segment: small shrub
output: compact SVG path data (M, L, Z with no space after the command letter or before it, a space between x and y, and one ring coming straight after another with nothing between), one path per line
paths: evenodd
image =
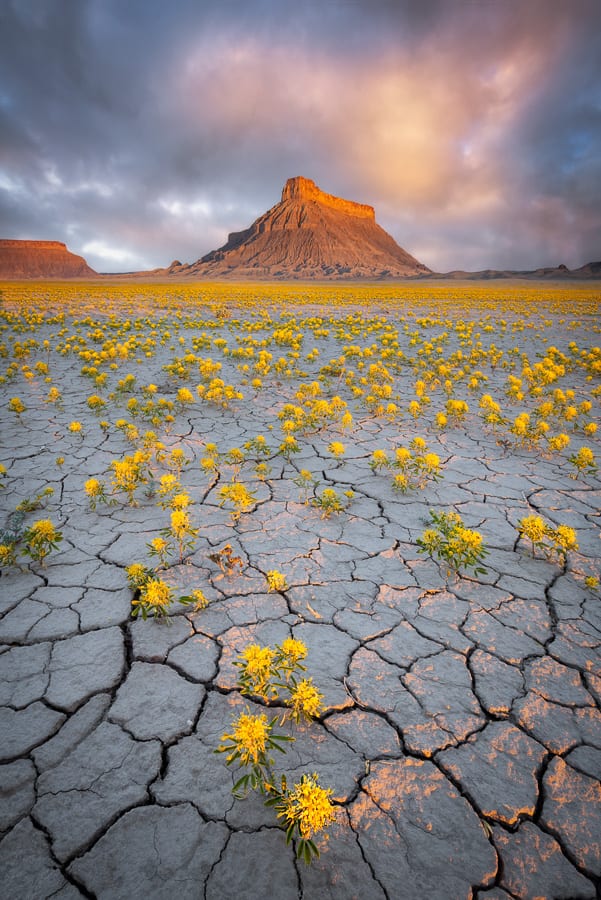
M450 570L458 573L460 569L473 569L474 574L484 574L487 570L480 564L488 552L484 547L482 537L479 532L465 528L460 515L454 512L447 513L430 510L433 526L425 530L417 541L420 553L427 554L445 562Z

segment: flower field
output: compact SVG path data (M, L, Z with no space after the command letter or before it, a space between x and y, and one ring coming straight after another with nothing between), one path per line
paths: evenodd
M0 325L0 747L2 779L0 859L12 896L185 897L259 897L277 882L279 898L595 897L601 874L601 714L600 289L591 285L446 283L307 285L144 284L123 282L1 284Z

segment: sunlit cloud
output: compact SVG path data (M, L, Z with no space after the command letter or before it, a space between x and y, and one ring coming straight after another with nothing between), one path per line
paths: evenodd
M93 240L85 243L82 248L82 251L86 256L89 261L93 260L96 264L100 263L100 269L107 265L116 265L135 268L137 267L142 268L144 264L144 260L133 253L120 247L110 245L101 240Z

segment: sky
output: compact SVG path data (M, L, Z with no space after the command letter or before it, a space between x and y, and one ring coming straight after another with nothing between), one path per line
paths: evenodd
M278 201L287 178L300 175L313 179L325 192L374 206L377 220L400 245L434 270L498 268L526 269L562 263L572 268L601 258L601 0L173 0L0 0L0 238L62 240L99 272L129 271L194 261L225 243L229 232L243 229Z

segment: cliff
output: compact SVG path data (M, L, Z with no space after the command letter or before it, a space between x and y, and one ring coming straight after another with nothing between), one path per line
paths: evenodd
M429 269L400 247L389 234L376 223L373 207L340 198L322 191L311 179L296 177L288 180L283 188L281 201L261 216L248 229L230 234L225 245L189 265L173 264L168 269L169 274L180 276L243 279L298 279L367 278L372 279L405 277L428 273Z
M56 241L39 241L0 239L0 279L36 279L55 278L60 279L97 277L97 273L89 267L85 259L70 252L64 243Z
M312 201L339 211L345 214L375 220L375 212L372 206L342 199L322 191L312 180L302 177L289 178L282 191L281 202L292 201Z

